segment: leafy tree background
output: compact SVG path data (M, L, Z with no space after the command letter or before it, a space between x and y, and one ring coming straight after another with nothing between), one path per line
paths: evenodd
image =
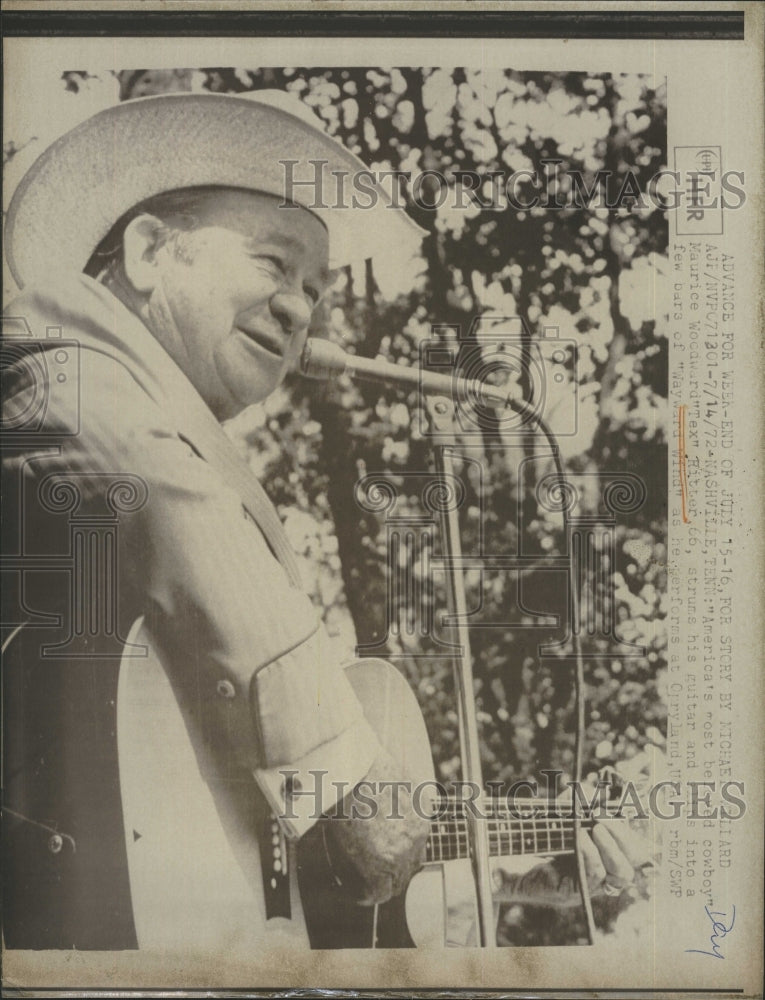
M475 317L488 314L523 317L530 343L548 326L577 343L578 435L560 439L565 466L571 474L629 471L646 481L646 501L637 512L618 518L613 561L603 579L586 582L601 602L609 602L622 638L645 645L646 656L587 660L586 770L616 763L636 774L663 737L666 636L667 342L654 302L666 271L667 226L664 214L653 206L612 209L450 210L451 196L437 212L410 205L411 213L428 232L420 250L400 262L366 263L344 269L312 331L364 356L417 365L421 341L434 337L433 328L469 330ZM295 93L314 109L330 132L377 170L439 171L454 183L453 171L536 171L565 201L568 169L581 171L589 189L599 169L613 172L612 194L631 170L641 191L666 161L666 93L662 83L637 75L414 68L201 69L64 74L59 85L84 116L116 100L187 89L239 93L272 87ZM408 678L422 705L440 778L459 777L457 718L449 661L426 655L437 647L407 616L407 596L388 601L390 571L384 518L358 507L353 490L361 475L381 472L399 486L398 514L423 514L419 491L401 473L426 473L431 466L427 441L421 436L417 394L371 385L312 383L295 376L262 407L249 409L231 428L280 511L303 566L305 582L339 647L378 642ZM498 572L467 575L469 601L483 600L482 621L508 624L474 630L472 640L486 778L513 782L552 766L570 774L574 759L571 668L538 658L539 643L562 637L566 629L517 628L532 621L519 610L512 575ZM524 603L542 612L561 613L565 596L561 580L541 569L544 557L565 551L559 516L539 508L535 482L552 468L533 440L523 446L534 471L518 480L517 457L501 435L486 434L482 497L464 465L467 497L460 511L464 551L475 551L479 522L485 533L485 550L497 554L522 550L539 556L539 568L523 574ZM443 580L426 572L420 545L407 552L427 615L445 607ZM20 136L4 148L8 167L25 146L44 146L43 137ZM524 923L508 914L508 937L521 944ZM590 638L584 652L608 653L608 644ZM517 186L520 198L534 195L530 182ZM423 198L436 198L439 189L423 185Z

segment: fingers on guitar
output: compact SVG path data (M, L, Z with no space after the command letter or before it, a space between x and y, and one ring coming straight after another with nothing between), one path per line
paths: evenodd
M619 848L635 870L652 863L652 844L650 838L633 830L627 822L612 822L609 827L609 832Z
M590 836L584 834L580 839L580 845L584 859L585 869L590 890L593 891L601 885L606 876L606 869L598 849Z
M607 874L612 877L612 884L629 884L634 879L634 868L614 837L612 831L603 824L595 824L592 833L592 838L599 852Z

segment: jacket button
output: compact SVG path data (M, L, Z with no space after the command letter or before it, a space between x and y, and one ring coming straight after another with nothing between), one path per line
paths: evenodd
M236 691L232 682L226 679L222 679L217 682L216 689L219 696L226 699L233 699L236 695Z
M291 798L299 794L302 790L302 784L299 778L291 775L282 782L282 791L285 798Z
M53 854L57 854L61 852L63 848L63 838L58 834L53 834L48 841L48 849Z

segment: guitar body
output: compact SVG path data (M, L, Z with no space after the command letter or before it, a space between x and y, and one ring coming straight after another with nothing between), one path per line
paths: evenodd
M406 925L414 946L421 949L431 949L445 947L479 947L478 916L472 864L469 858L461 858L426 866L412 878L406 893L405 914ZM495 859L492 865L500 865L507 874L521 874L540 863L540 857L528 855ZM499 904L494 904L495 923L499 916Z
M130 886L138 947L156 950L195 949L225 955L228 951L258 953L267 934L271 943L307 947L307 936L297 895L293 893L292 919L266 917L258 840L259 817L255 806L259 797L253 777L238 772L231 776L221 773L218 763L196 728L195 716L183 710L140 619L130 633L129 642L146 647L147 656L124 656L121 662L117 701L117 733L120 779Z
M407 931L403 896L381 907L361 907L345 900L328 867L319 823L297 845L288 845L284 860L290 874L292 918L266 917L258 838L257 787L250 775L224 775L197 730L193 715L183 710L140 619L131 632L127 642L146 648L147 656L125 656L120 667L117 712L119 768L131 895L139 947L168 950L192 948L220 953L261 948L266 935L270 944L282 943L289 948L410 947L413 943ZM403 676L385 660L370 659L353 662L345 670L379 740L410 774L432 780L433 768L429 741L417 701Z

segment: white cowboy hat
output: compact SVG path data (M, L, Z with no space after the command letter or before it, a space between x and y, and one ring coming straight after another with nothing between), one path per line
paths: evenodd
M176 93L130 100L97 113L55 141L38 158L19 183L7 214L5 244L8 263L19 287L63 268L82 270L97 245L126 211L149 197L168 190L203 185L231 186L256 190L288 199L309 209L324 222L330 233L330 263L333 267L375 255L380 248L397 247L423 232L403 210L392 205L389 193L370 177L366 164L321 129L321 121L299 99L280 91L259 91L247 96L200 93ZM353 185L360 171L366 172L359 187Z

